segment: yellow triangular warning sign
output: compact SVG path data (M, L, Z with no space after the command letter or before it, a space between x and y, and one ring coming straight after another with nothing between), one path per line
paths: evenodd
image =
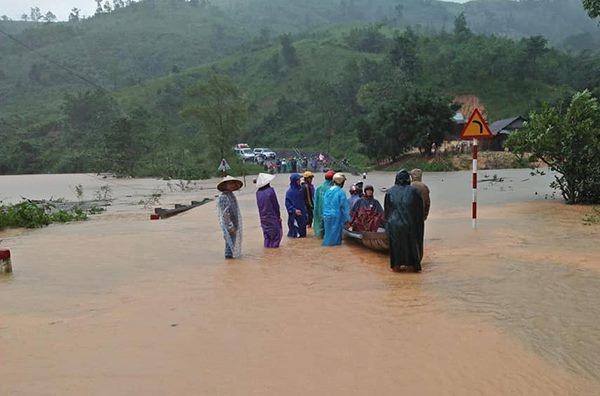
M493 137L492 133L483 117L476 107L462 131L460 138L463 140L468 140L476 138L478 139L489 138Z

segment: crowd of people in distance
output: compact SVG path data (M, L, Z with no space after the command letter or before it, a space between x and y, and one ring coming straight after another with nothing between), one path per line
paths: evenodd
M307 156L295 156L279 158L260 159L258 163L263 166L265 172L270 174L283 173L298 173L306 171L317 172L321 172L329 166L329 159L323 154L317 154L319 155Z
M285 209L287 213L287 236L291 238L307 238L307 229L313 228L315 237L322 239L322 246L341 246L344 229L357 233L366 232L386 232L389 242L391 268L397 272L409 266L420 273L423 255L424 223L428 216L430 207L429 188L422 181L422 170L414 169L410 173L403 169L397 173L394 187L387 189L383 207L374 196L375 188L371 185L365 185L362 181L350 186L350 198L345 195L344 186L347 180L343 172L326 171L324 182L317 187L313 186L314 174L309 169L302 174L294 173L290 174L290 183L285 195ZM218 215L225 242L225 258L229 259L241 257L242 219L234 192L240 189L244 183L228 175L216 186L221 193L217 201ZM256 197L265 248L279 248L283 235L283 227L279 202L271 183L276 178L274 174L260 173L255 181L257 189Z

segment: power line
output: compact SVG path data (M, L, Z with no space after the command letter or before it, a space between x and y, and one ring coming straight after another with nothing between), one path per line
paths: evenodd
M48 62L66 71L72 75L78 78L84 82L95 88L110 94L110 91L109 91L95 82L80 74L68 67L58 62L47 56L36 51L36 49L31 47L25 43L18 39L12 35L0 29L0 34L2 34L19 45L25 48L34 53L38 56L44 59Z

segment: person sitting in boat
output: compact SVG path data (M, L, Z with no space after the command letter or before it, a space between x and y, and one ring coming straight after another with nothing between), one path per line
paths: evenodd
M350 196L348 199L348 204L350 209L351 215L352 217L352 212L355 204L360 200L360 197L358 189L356 185L352 185L349 190Z
M364 195L355 205L352 209L352 214L351 227L353 232L363 232L367 231L372 232L377 232L379 228L383 227L385 221L384 218L384 211L380 203L374 197L374 187L371 185L367 185L364 190Z

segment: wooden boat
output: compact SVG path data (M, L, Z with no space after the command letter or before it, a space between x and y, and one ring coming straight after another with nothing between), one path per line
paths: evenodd
M389 241L387 235L385 231L381 232L355 232L348 229L344 229L344 236L349 239L356 241L360 243L364 246L370 249L378 251L385 252L389 251Z

